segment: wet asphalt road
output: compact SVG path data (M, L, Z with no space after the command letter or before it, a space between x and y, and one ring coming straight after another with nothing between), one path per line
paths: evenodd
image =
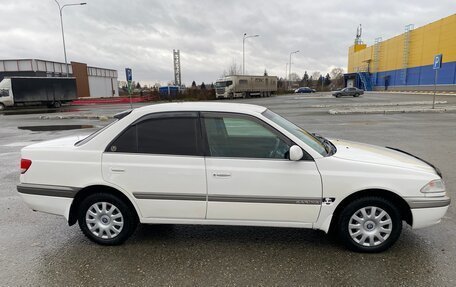
M399 241L389 251L379 254L361 254L350 252L320 231L279 228L165 225L140 226L134 236L121 247L105 247L96 245L88 241L79 230L77 225L69 227L63 218L31 211L20 199L15 189L18 179L19 150L24 146L39 141L73 134L90 133L94 128L58 131L40 131L20 130L17 126L68 125L84 125L105 126L108 122L89 120L39 120L39 116L44 110L36 109L31 113L23 114L16 112L0 116L0 286L60 286L217 285L354 285L456 286L456 235L455 208L453 203L441 224L416 231L405 227ZM429 101L430 96L416 95L367 95L358 99L348 98L336 99L317 94L298 96L293 95L260 99L237 100L243 102L264 105L294 121L308 130L332 138L341 138L403 149L432 162L442 170L451 198L456 199L456 113L373 115L328 115L325 108L306 108L307 105L325 104L334 105L353 102ZM112 114L128 107L123 105L75 107L68 113L87 113ZM451 103L456 103L456 97L441 97Z

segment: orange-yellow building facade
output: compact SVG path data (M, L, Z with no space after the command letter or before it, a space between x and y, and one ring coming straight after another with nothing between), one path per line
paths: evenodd
M347 70L349 74L360 74L364 79L358 83L365 89L363 82L368 86L370 81L371 88L375 90L386 89L408 90L412 89L419 90L427 90L433 87L434 79L433 63L435 55L443 54L442 67L438 72L437 85L440 90L456 90L456 13L442 19L386 40L379 42L374 45L356 44L349 48Z

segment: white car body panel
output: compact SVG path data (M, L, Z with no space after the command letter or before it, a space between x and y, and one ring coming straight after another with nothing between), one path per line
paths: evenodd
M384 148L340 140L333 141L338 151L334 156L324 157L288 132L262 115L264 107L239 104L189 103L158 104L136 109L120 121L109 126L95 137L83 145L74 144L84 137L73 137L37 143L22 149L22 158L33 160L27 173L21 175L18 189L25 202L34 210L61 215L68 219L73 198L22 193L25 187L33 191L35 185L82 189L89 186L101 185L116 189L127 197L135 208L141 223L218 224L293 227L312 228L328 231L335 209L346 198L360 191L377 190L394 193L407 201L418 203L412 206L413 228L419 228L438 223L449 206L425 207L419 202L436 202L441 205L449 200L445 193L426 195L420 192L421 188L429 182L440 178L434 168L420 160L402 153ZM251 115L269 124L298 145L312 157L315 161L251 160L189 156L148 155L111 153L104 152L108 144L122 131L136 120L151 113L169 111L196 111L229 112ZM242 197L260 199L277 197L287 200L296 199L295 203L241 201ZM219 201L210 201L211 196L235 196L237 200ZM179 200L147 198L164 194L178 195ZM319 205L305 199L320 199ZM145 198L138 198L137 192Z
M280 160L229 158L213 158L207 157L206 162L209 200L208 204L207 219L236 220L256 220L302 222L312 223L316 221L320 210L322 189L320 175L313 161L301 161L295 162L287 160ZM277 203L276 197L295 199L291 203ZM306 200L316 200L317 204L298 204L298 200L303 202ZM215 201L220 197L232 197L234 201Z
M151 217L156 218L183 218L204 219L206 214L206 201L191 201L154 199L154 195L161 194L203 195L205 200L206 194L206 179L204 157L155 155L139 154L117 153L104 153L102 166L103 172L103 179L108 182L128 191L134 195L138 193L143 195L141 199L135 198L143 218L147 218Z

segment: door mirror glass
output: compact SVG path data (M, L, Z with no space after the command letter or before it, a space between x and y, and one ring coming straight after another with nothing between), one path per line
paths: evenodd
M296 145L292 145L289 151L289 159L292 161L298 161L302 159L303 157L303 153L302 149L298 146Z

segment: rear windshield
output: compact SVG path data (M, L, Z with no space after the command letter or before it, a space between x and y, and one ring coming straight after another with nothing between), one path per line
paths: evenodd
M114 120L114 121L102 128L94 132L83 139L75 143L75 146L81 146L88 142L94 138L110 126L117 122L119 120Z
M109 124L106 126L94 132L83 139L75 143L75 146L79 146L83 145L91 140L101 133L103 131L116 122L122 119L131 113L133 111L130 109L116 114L114 116L114 121Z

